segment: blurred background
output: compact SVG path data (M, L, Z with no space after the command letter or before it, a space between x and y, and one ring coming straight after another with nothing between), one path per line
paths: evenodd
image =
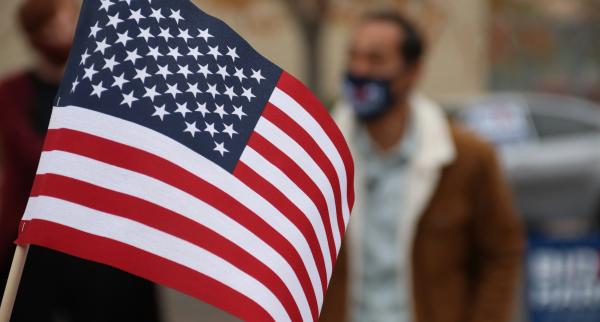
M201 9L224 20L265 56L307 83L327 105L332 105L338 96L345 63L347 39L358 16L371 9L402 8L421 26L428 38L428 53L425 76L421 83L421 90L447 107L448 115L480 134L497 146L527 229L529 242L523 286L517 298L515 321L600 321L600 241L598 237L600 210L600 0L594 0L229 0L194 0ZM30 66L34 58L16 21L15 13L21 0L3 0L0 4L0 78ZM236 321L228 315L171 290L160 289L165 321Z

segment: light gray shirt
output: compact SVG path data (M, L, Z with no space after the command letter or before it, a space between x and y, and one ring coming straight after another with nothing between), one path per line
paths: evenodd
M399 216L403 216L407 194L407 178L409 157L413 149L414 141L414 129L409 126L402 140L391 150L385 153L376 147L364 128L357 128L357 152L361 154L362 168L365 177L366 189L362 191L365 204L365 211L361 226L363 239L362 252L364 266L359 294L353 294L352 298L354 311L352 315L355 322L410 322L410 283L407 279L406 255L399 243L398 228Z

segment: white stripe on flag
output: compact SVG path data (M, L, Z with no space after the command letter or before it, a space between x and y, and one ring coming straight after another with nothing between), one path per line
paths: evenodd
M328 279L330 278L332 268L329 249L327 242L327 236L321 219L319 210L310 198L287 176L282 171L267 160L248 145L243 152L240 160L279 190L285 192L285 196L304 213L310 222L316 233L321 250L322 250Z
M60 151L43 152L38 174L55 174L83 181L103 188L139 198L179 214L203 225L236 244L270 268L279 276L289 289L303 317L310 320L311 314L309 306L298 278L287 261L271 247L258 237L241 225L218 210L189 194L148 176L72 153Z
M311 179L320 190L326 200L328 208L331 228L336 249L340 247L340 239L334 194L332 188L324 172L303 148L294 140L290 137L282 130L265 118L261 118L255 127L255 131L269 141L284 153L309 175Z
M153 228L132 220L98 211L59 199L48 197L32 197L29 201L23 220L39 219L48 221L69 227L87 233L103 237L123 243L164 258L208 276L228 286L256 302L270 314L275 321L291 321L281 303L271 291L255 279L219 257L193 244Z
M86 133L142 150L160 157L171 162L192 173L225 192L256 214L291 243L300 256L307 271L318 302L322 301L323 297L322 286L316 265L307 241L298 228L271 204L261 196L222 168L176 141L152 130L137 124L105 114L74 106L58 107L54 109L49 129L70 129Z
M342 205L343 215L345 222L345 226L347 226L350 214L347 198L347 175L342 158L331 140L316 120L294 99L276 87L270 98L271 103L296 122L311 136L330 160L338 175L342 200Z

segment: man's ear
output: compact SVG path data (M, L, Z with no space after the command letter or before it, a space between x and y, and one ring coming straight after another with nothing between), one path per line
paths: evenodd
M403 71L400 72L401 76L396 78L396 80L394 83L394 90L398 96L403 96L407 95L410 90L415 87L416 83L420 80L422 66L420 62L409 67L405 67Z
M413 65L412 65L406 73L406 80L408 87L414 87L415 85L419 80L422 73L421 74L422 69L422 65L421 63L417 63Z

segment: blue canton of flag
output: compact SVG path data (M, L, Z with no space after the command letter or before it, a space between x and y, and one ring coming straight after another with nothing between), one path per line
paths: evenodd
M65 79L70 81L70 87L63 83L57 105L80 105L152 128L182 143L228 170L232 171L281 73L280 69L257 53L249 44L222 22L204 13L189 1L158 0L148 1L85 1L79 24L87 27L78 30ZM79 60L76 67L73 60Z

